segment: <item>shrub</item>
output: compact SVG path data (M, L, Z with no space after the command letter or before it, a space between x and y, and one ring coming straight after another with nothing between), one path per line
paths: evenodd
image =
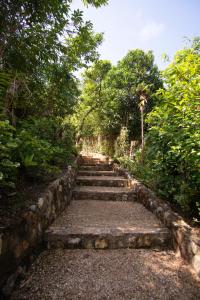
M6 188L10 187L13 188L15 187L17 168L18 168L20 164L15 160L14 155L15 152L18 146L18 139L14 138L15 129L9 124L9 121L5 120L7 121L0 121L0 187L2 188Z
M21 164L21 168L25 173L28 177L39 177L45 173L58 172L58 169L54 167L50 164L53 159L54 154L55 150L54 147L52 147L50 143L37 137L32 135L31 133L24 129L23 128L18 135L19 142L18 153L18 160L19 160Z

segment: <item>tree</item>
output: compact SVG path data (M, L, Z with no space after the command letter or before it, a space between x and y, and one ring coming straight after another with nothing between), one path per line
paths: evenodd
M103 97L103 82L107 74L111 68L111 64L109 61L105 60L97 60L93 65L93 66L86 70L83 76L83 89L81 97L81 101L79 109L79 112L81 108L83 115L80 122L78 130L78 136L77 140L79 140L81 136L86 119L93 111L101 108L105 99Z
M0 38L1 43L0 50L0 62L1 70L5 73L9 73L11 78L9 91L4 100L5 107L4 112L14 125L18 116L24 115L35 100L40 97L40 103L46 99L46 91L54 78L53 86L65 81L65 90L68 90L66 78L72 72L78 68L84 66L89 62L97 58L96 48L102 41L102 34L94 34L91 22L84 22L81 10L71 11L70 5L72 1L68 0L32 1L13 1L3 0L1 4L0 17L1 29ZM98 7L107 2L103 0L99 1L83 1ZM59 77L55 77L53 73L59 68L66 71L59 73ZM35 92L39 86L40 94ZM31 98L31 103L25 100ZM41 92L45 94L41 98ZM60 94L55 95L58 99ZM37 100L35 104L37 107Z
M139 84L136 91L139 97L139 103L138 105L140 110L141 116L141 159L142 165L144 162L144 112L145 104L146 104L150 93L148 85L144 85L144 83Z
M151 50L146 53L141 50L138 49L130 51L123 59L118 62L117 66L112 69L107 78L108 93L108 94L115 98L115 102L118 103L118 112L121 120L121 126L126 126L135 138L141 137L140 124L140 112L139 103L141 103L140 97L142 96L139 91L141 86L148 87L148 102L143 103L143 111L146 113L151 110L154 104L155 98L154 94L156 90L162 86L162 81L161 81L159 72L157 67L154 63L154 58Z
M7 158L6 166L0 162L0 185L17 181L9 175L17 168L21 170L35 168L33 173L37 174L37 169L50 170L53 165L61 165L73 151L74 127L69 121L69 117L73 112L79 96L78 81L73 72L79 68L87 65L98 58L97 47L102 41L102 34L95 34L91 22L83 20L83 14L79 9L72 11L71 6L72 0L46 0L42 1L2 0L0 11L0 24L1 28L0 37L0 120L3 133L0 137L0 145L5 143L5 136L9 135L9 139L16 141L14 152L11 143L3 147L2 159ZM84 0L84 4L98 7L108 2L105 0ZM9 122L16 128L10 127Z
M117 66L112 66L106 61L98 61L89 69L85 73L83 79L83 87L82 92L78 106L77 115L79 120L79 138L81 131L84 136L84 131L91 135L100 134L104 136L117 137L123 127L128 129L128 131L135 138L141 137L142 131L142 147L144 150L144 128L143 124L144 120L143 115L148 112L152 108L155 98L154 93L158 88L162 86L162 82L159 76L160 75L157 67L154 63L154 58L151 51L146 53L139 49L130 51L122 60L118 62ZM140 100L145 94L145 101Z

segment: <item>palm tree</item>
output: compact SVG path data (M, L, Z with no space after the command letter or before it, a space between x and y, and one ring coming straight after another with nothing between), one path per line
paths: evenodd
M138 105L140 110L141 118L141 162L143 165L144 161L144 111L145 105L147 102L149 96L150 90L149 91L150 86L143 83L139 84L136 91L138 96L139 96L139 103Z

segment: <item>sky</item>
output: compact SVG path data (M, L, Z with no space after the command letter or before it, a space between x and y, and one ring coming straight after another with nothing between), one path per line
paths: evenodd
M184 36L191 38L200 35L200 0L110 0L108 5L96 9L92 7L87 8L83 6L81 0L74 0L73 7L83 10L85 20L89 20L93 23L95 32L104 32L104 40L102 44L99 48L100 58L110 60L114 65L127 54L128 50L132 50L138 48L146 51L153 50L155 61L160 69L164 69L167 63L163 61L162 54L165 53L172 59L176 51L184 47Z

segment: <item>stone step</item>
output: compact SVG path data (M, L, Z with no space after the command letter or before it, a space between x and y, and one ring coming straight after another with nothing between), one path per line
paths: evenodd
M104 162L109 160L109 157L104 156L100 156L99 158L99 156L97 157L89 156L81 155L82 160L85 161L103 161Z
M82 164L85 165L90 165L103 164L107 164L110 162L107 160L108 161L104 160L104 161L96 159L95 161L94 159L88 160L90 159L86 160L84 160L86 159L82 160Z
M95 171L111 171L112 169L112 164L101 164L97 165L95 164L93 165L81 165L80 170Z
M78 176L110 176L114 177L112 176L117 176L117 174L113 171L97 171L79 170L78 172Z
M107 201L111 200L118 201L132 201L136 200L136 193L132 190L128 188L122 187L115 187L95 186L76 186L73 190L73 199L78 200L83 200L83 199L87 200L91 199L92 200L102 200Z
M76 181L77 185L84 186L99 186L118 187L127 187L128 185L128 183L126 179L122 177L112 176L77 176Z
M124 227L116 228L118 227L110 228L89 227L72 229L68 230L68 229L64 227L51 228L45 232L45 240L48 244L48 248L56 248L79 249L109 249L132 248L155 248L164 249L169 248L171 238L169 230L166 228L153 228L143 229L139 230L133 227L128 228Z
M54 247L70 248L103 249L136 248L160 248L170 247L170 233L168 229L163 226L157 218L142 205L136 202L96 201L98 200L81 200L79 201L72 201L72 202L65 212L64 211L46 232L45 239L48 244L49 248Z

